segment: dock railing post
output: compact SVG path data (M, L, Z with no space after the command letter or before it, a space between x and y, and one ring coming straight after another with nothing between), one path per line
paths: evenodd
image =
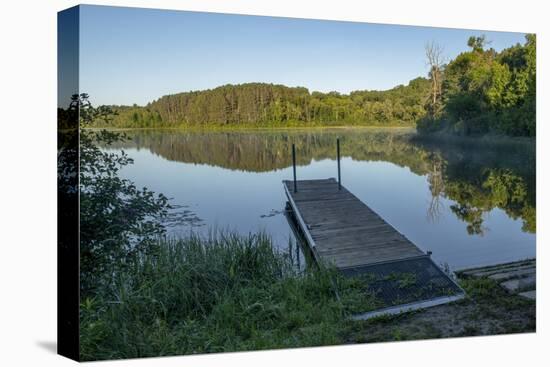
M297 192L297 188L296 173L296 156L295 149L295 145L293 142L292 147L292 154L293 172L293 178L294 192Z
M341 177L340 158L340 141L338 137L337 140L337 159L338 177L338 190L341 190Z

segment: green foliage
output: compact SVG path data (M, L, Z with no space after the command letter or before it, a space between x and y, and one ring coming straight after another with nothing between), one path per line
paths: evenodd
M482 52L487 42L485 35L484 35L477 37L473 36L469 37L469 38L467 43L469 47L471 47L474 52Z
M367 311L375 306L374 296L364 293L362 282L342 277L333 268L310 269L303 273L298 272L288 256L274 249L269 238L262 234L251 235L247 237L230 234L204 239L197 237L175 240L159 240L155 252L133 260L126 269L118 272L113 282L104 285L94 298L83 299L81 306L81 355L84 360L145 357L200 353L326 345L343 343L341 334L348 314L357 310ZM334 289L341 289L338 300Z
M273 127L306 126L375 125L412 125L426 113L423 106L428 83L425 78L418 78L411 81L407 87L401 85L387 91L357 91L345 96L336 92L325 93L315 92L311 93L305 88L300 87L292 88L286 86L261 83L252 83L237 85L226 85L210 90L183 93L164 96L144 107L112 106L120 114L113 119L111 126L144 128L152 127L227 126L260 126ZM103 121L96 121L95 126L103 126Z
M79 172L65 172L60 176L71 177L78 174L79 179L80 249L80 279L81 295L85 297L94 293L103 282L110 282L118 269L125 266L129 259L140 256L152 250L152 240L164 232L163 220L168 216L168 211L172 208L164 195L155 193L145 188L138 188L130 181L119 176L120 169L134 162L122 151L118 153L108 152L99 148L100 144L105 147L125 139L123 134L105 130L96 131L83 128L93 121L101 120L108 121L112 118L113 112L109 107L103 106L97 108L93 107L86 94L74 95L68 113L79 113L80 119L79 146ZM65 168L61 165L62 169L72 169L67 164Z
M536 109L536 39L532 34L526 36L526 41L524 45L517 44L498 53L491 49L485 50L486 41L484 37L470 37L468 44L473 51L461 53L444 68L443 95L444 106L442 114L435 119L423 119L418 125L419 132L431 132L442 130L461 135L478 135L490 132L514 136L535 136Z
M138 188L130 181L119 176L119 169L133 162L123 151L119 153L111 153L99 149L98 144L108 145L123 138L121 134L108 131L84 131L80 133L80 253L81 289L84 294L91 293L100 281L109 281L108 277L120 266L124 266L127 259L151 250L151 240L164 232L163 219L167 217L170 206L166 197L161 194L156 194L146 188Z

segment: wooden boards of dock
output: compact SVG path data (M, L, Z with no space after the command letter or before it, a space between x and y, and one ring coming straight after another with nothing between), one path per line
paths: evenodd
M446 303L463 297L463 292L458 285L433 262L430 257L359 199L333 178L327 179L283 181L285 191L291 210L313 256L316 262L333 265L346 275L370 273L378 279L374 291L381 294L390 306L386 309L364 315L364 319L381 314L396 313ZM409 291L401 289L385 279L394 273L410 272L419 282ZM407 305L395 304L407 298Z
M317 256L332 263L339 268L353 267L421 256L425 255L422 251L344 187L339 188L336 179L321 179L319 180L302 180L297 182L298 190L293 191L293 181L284 181L285 189L292 207L296 213L306 230L308 239Z

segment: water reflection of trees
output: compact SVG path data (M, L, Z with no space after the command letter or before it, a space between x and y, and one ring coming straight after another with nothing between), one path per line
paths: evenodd
M456 202L449 208L456 216L467 223L467 229L470 234L484 234L484 216L496 207L504 210L509 217L523 220L523 231L535 233L535 153L534 144L479 141L468 140L451 142L418 141L408 130L400 130L389 133L383 130L338 129L334 130L250 132L195 132L147 130L128 132L130 140L120 147L146 149L169 160L191 163L208 164L235 170L262 172L285 168L291 166L291 152L289 148L292 143L296 144L298 165L308 165L312 160L335 159L335 138L339 135L342 145L342 155L361 161L386 161L408 169L417 174L426 176L431 194L426 216L436 222L443 211L443 197Z
M441 198L443 197L445 190L445 181L444 174L446 163L439 154L432 154L429 158L431 162L431 166L427 175L431 195L430 202L427 209L427 218L432 222L437 222L443 212L443 204Z
M471 234L483 234L485 230L483 224L485 215L495 208L500 208L510 217L514 219L521 219L523 223L522 229L526 232L536 233L535 150L535 145L528 142L500 142L461 140L452 142L414 141L414 144L433 153L431 160L436 168L442 159L444 167L441 171L443 173L442 190L437 192L440 185L433 184L440 170L434 169L428 176L432 196L436 195L450 199L456 202L449 208L459 218L467 223L467 231Z

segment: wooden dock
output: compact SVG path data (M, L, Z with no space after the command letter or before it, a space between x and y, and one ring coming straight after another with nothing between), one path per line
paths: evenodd
M285 188L288 198L315 256L319 258L332 263L339 269L373 264L390 261L408 259L427 255L343 186L339 190L337 181L333 179L322 179L320 180L305 180L297 181L298 192L293 191L293 181L284 181Z
M429 254L422 251L401 233L335 180L330 179L283 181L290 208L296 223L317 263L331 263L346 276L353 276L368 273L376 280L372 283L372 291L382 299L388 307L358 316L359 320L386 314L392 314L434 306L463 298L464 292L457 284L432 261ZM417 281L407 289L394 280L398 274L410 275Z

